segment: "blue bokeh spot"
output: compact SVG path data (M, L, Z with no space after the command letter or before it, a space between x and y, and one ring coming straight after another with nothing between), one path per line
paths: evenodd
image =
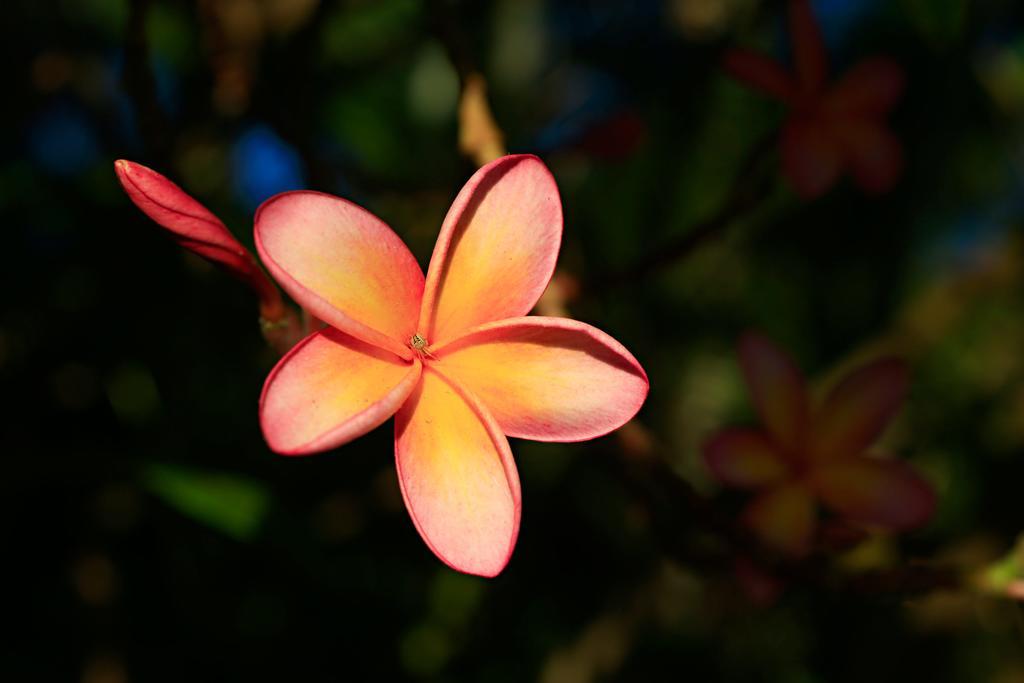
M28 141L29 153L36 164L52 174L67 177L83 172L97 162L100 152L100 144L95 131L84 111L69 103L59 102L42 112L33 123L29 131Z
M236 141L232 153L232 175L234 179L234 190L239 200L249 209L254 209L267 198L277 193L305 187L305 172L303 164L296 150L282 139L266 124L256 124L246 128Z

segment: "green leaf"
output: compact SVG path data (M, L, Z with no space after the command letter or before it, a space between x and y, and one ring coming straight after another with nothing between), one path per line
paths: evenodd
M212 472L166 464L153 464L147 466L143 473L143 486L184 515L240 541L251 541L258 533L266 517L270 504L270 496L265 486L253 480L233 474Z
M988 566L981 575L982 587L992 593L999 595L1009 595L1014 590L1014 586L1024 582L1024 535L1017 539L1015 546L1002 558Z

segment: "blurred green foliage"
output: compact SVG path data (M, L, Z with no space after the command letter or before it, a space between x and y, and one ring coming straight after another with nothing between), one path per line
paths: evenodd
M169 465L151 464L142 471L142 481L145 488L185 515L211 527L239 541L252 540L258 534L269 509L270 497L266 487L257 482L236 475L201 471Z

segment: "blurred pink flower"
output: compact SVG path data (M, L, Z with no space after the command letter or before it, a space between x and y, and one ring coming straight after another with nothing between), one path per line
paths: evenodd
M863 190L871 194L882 194L894 187L902 172L904 164L902 145L888 127L885 118L903 93L905 79L902 67L889 58L875 57L862 60L835 82L828 81L827 56L821 34L808 0L789 0L789 22L796 73L789 73L777 62L763 55L740 49L732 49L725 55L724 68L735 78L788 106L791 110L780 135L783 173L800 196L806 199L819 197L829 190L843 173L848 173Z
M739 343L739 360L763 428L729 428L714 435L704 444L704 458L713 475L726 485L758 492L743 514L744 521L762 541L788 555L799 556L810 550L818 523L817 501L833 512L841 522L893 531L906 531L927 522L936 506L932 487L908 465L866 452L902 406L909 375L904 363L896 359L881 359L847 373L817 406L811 404L804 378L789 357L761 334L747 333Z

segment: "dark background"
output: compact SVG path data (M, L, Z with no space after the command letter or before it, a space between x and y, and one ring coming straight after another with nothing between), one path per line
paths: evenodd
M523 484L523 529L510 566L494 581L458 575L439 563L415 534L397 492L389 424L329 455L291 459L273 455L260 438L256 407L261 384L276 359L258 334L255 301L247 290L172 243L120 192L112 161L127 157L163 171L215 212L250 247L252 211L277 191L307 186L350 198L387 220L425 265L447 206L474 168L456 146L459 81L448 51L480 68L510 151L540 154L559 182L567 217L560 270L584 286L569 310L620 339L645 365L653 388L639 419L675 471L726 518L743 500L716 488L699 460L699 441L716 428L753 419L734 356L735 340L748 327L766 331L817 379L876 341L911 334L912 393L886 443L933 482L941 502L932 523L912 535L870 542L829 562L828 575L950 562L974 575L1008 552L1021 529L1024 429L1024 330L1020 225L1024 200L1024 10L1016 0L817 0L835 74L869 54L887 53L907 68L908 87L890 120L908 155L905 173L893 193L871 198L845 180L818 201L801 201L775 173L768 197L669 264L612 281L611 277L720 214L746 158L781 123L785 109L726 78L718 66L723 49L738 44L788 58L783 3L751 0L421 2L309 0L8 0L1 31L6 74L0 193L5 241L0 336L2 394L3 608L8 634L0 643L0 678L6 681L317 681L419 679L449 681L1024 681L1024 621L1017 606L964 582L952 589L897 585L864 591L830 580L789 581L780 596L761 604L738 587L717 532L631 465L618 437L571 445L513 442Z

